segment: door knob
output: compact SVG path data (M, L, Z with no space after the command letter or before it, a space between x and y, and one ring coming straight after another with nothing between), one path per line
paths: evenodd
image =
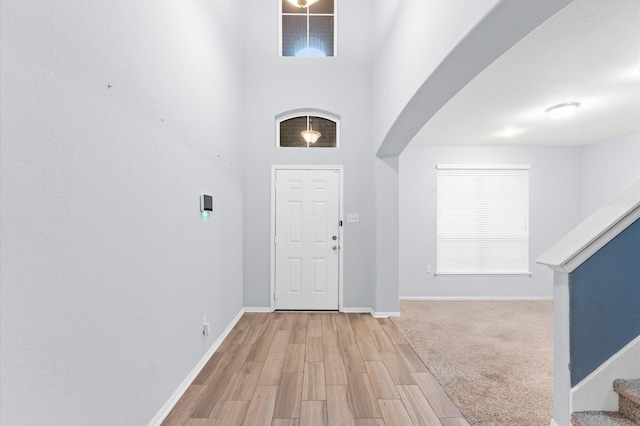
M332 250L336 251L338 247L334 245L332 248Z

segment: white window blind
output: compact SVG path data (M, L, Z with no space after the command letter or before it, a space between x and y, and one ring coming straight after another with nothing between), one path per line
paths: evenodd
M437 274L529 274L529 165L437 165Z

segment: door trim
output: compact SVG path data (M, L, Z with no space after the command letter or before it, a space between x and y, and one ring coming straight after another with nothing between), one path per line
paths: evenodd
M338 170L339 174L339 221L343 220L343 192L344 167L341 165L272 165L271 170L271 219L270 242L270 264L271 268L270 275L270 311L275 312L275 264L276 260L275 253L275 233L276 223L275 218L276 206L275 179L277 170ZM343 312L343 255L345 246L343 236L343 226L339 227L339 239L340 243L338 271L338 293L339 297L338 310Z

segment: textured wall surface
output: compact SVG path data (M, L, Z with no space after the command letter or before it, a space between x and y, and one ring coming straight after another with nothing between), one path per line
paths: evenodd
M242 307L242 152L237 130L240 123L241 63L238 50L240 8L235 1L93 2L70 0L63 3L3 0L1 4L1 270L1 425L143 425L149 422ZM215 196L215 211L207 221L200 218L199 197L203 192ZM207 315L211 325L210 337L202 337L202 315Z
M640 244L640 219L636 221L571 273L569 277L570 293L570 331L571 385L576 385L599 366L640 334Z

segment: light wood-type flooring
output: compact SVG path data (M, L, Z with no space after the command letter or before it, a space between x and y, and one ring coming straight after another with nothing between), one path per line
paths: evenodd
M190 386L165 420L162 425L213 426L254 425L275 426L409 426L414 425L459 426L468 424L389 318L377 319L367 314L313 313L245 313Z

